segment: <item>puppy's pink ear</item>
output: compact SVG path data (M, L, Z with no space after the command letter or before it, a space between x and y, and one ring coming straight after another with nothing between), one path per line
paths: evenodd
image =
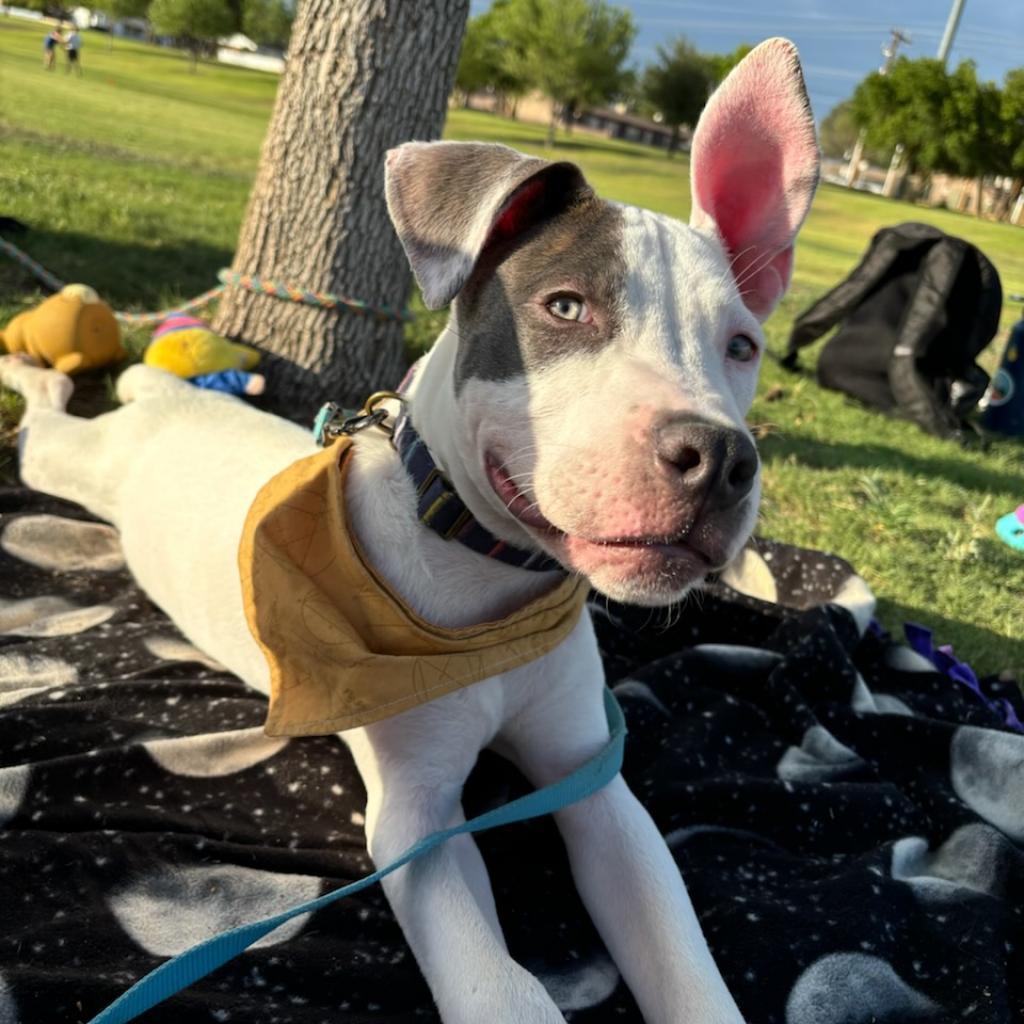
M759 45L734 69L710 99L697 125L691 151L692 227L702 231L716 230L727 250L744 303L760 319L766 319L787 289L792 271L794 238L811 205L819 174L819 156L814 125L795 46L787 40L776 37Z
M453 299L469 278L485 249L513 239L591 193L576 165L528 157L503 145L447 142L406 143L388 152L385 173L387 201L390 215L429 309L441 308Z

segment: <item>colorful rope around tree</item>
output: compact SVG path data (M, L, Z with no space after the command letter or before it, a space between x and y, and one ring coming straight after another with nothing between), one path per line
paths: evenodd
M407 311L397 311L387 306L375 306L369 303L328 292L311 291L294 285L254 275L244 274L226 268L219 271L218 278L223 284L299 303L331 309L341 306L357 313L405 322L413 320L413 315Z
M221 296L228 286L239 287L255 293L326 309L344 308L362 315L372 315L382 319L410 322L415 318L409 311L399 311L387 306L376 306L358 299L354 299L327 292L310 291L291 284L257 276L239 273L225 267L217 273L221 283L196 297L169 309L152 312L135 313L127 311L114 311L118 320L129 325L148 325L162 322L175 312L192 312L205 306ZM0 238L0 250L55 292L60 291L66 284L12 243Z

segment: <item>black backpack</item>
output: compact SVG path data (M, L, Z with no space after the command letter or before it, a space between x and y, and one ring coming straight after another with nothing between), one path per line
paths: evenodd
M969 425L966 419L984 393L989 377L974 361L997 333L1003 295L997 271L983 253L973 245L926 224L910 222L878 231L861 262L847 278L796 319L782 364L795 369L798 350L818 339L838 323L840 328L821 351L816 370L821 385L847 394L876 409L910 419L926 431L943 437L960 436Z

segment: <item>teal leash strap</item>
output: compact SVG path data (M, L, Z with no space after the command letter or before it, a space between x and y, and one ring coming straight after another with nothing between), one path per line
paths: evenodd
M579 769L559 781L454 827L431 834L418 842L392 863L364 878L276 915L238 927L200 943L167 961L145 976L91 1020L88 1024L125 1024L204 977L242 952L261 937L296 916L318 910L369 887L406 864L460 834L481 832L500 826L549 814L589 797L609 783L620 771L623 759L626 725L620 708L610 689L604 690L604 705L610 736L604 747Z

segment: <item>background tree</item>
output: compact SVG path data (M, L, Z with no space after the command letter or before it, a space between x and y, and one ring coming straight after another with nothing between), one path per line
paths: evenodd
M661 115L665 123L673 129L668 153L670 157L678 147L680 126L694 126L706 102L713 83L713 74L709 59L683 36L672 41L668 47L657 47L658 61L647 66L641 80L641 91L648 104Z
M823 154L839 159L845 158L854 147L860 130L856 121L850 100L845 100L837 104L822 121L819 130L819 140ZM883 164L888 161L891 153L880 147L865 147L863 156L875 164Z
M508 47L506 65L519 79L539 89L553 101L547 140L548 146L554 143L557 121L564 113L574 111L583 105L606 102L618 93L626 81L626 71L623 66L636 31L630 12L607 4L600 0L511 0L495 10L495 29Z
M890 152L899 144L903 144L905 164L908 174L920 170L930 171L942 166L945 160L944 118L948 116L950 108L950 80L941 61L930 58L909 59L904 57L896 60L885 75L875 72L868 76L858 85L850 102L856 125L866 129L866 142L868 146Z
M751 44L744 43L739 45L731 52L723 54L707 54L707 61L712 81L712 85L716 86L722 82L733 68L745 57L750 53L753 48Z
M152 0L104 0L102 8L112 19L134 18L132 17L143 18L147 16L147 12Z
M129 18L145 18L152 0L104 0L102 9L113 21ZM113 50L114 37L113 26L110 24L108 34L108 49Z
M242 6L240 30L259 45L286 49L289 39L294 11L281 0L245 0Z
M997 215L1002 217L1010 214L1024 187L1024 67L1007 72L1001 92L1001 135L1005 164L1002 172L1013 179L1011 186L1002 197L997 209Z
M944 108L942 123L943 145L936 169L975 179L975 213L981 216L983 180L986 174L1001 173L1008 163L1004 141L1000 92L994 84L979 82L974 61L964 61L950 76L950 89Z
M296 13L287 58L233 264L234 270L401 309L408 298L411 279L407 262L389 220L384 199L383 174L385 151L407 140L437 138L442 128L470 0L303 0ZM223 335L259 345L265 352L269 405L286 415L305 420L326 397L355 405L374 389L396 385L405 367L402 323L344 311L331 311L229 287L220 306L213 327Z
M504 101L508 98L516 98L528 90L528 83L516 76L509 65L516 63L508 60L507 45L500 33L501 8L506 5L500 2L488 11L468 20L456 71L455 86L463 94L464 105L469 106L469 97L474 93L490 88Z
M227 0L153 0L148 9L148 16L155 33L175 37L188 49L192 59L191 68L194 73L197 68L198 58L201 52L212 47L217 37L228 34L236 29L235 19Z

